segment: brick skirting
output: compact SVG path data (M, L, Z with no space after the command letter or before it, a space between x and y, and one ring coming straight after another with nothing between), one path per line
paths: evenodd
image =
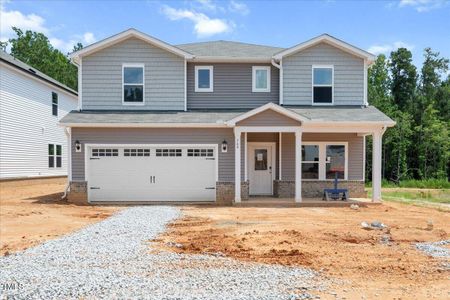
M234 189L235 185L234 182L217 182L216 185L216 204L221 205L232 205L234 201L235 190ZM249 198L249 182L247 181L245 182L241 182L241 199L244 200L248 200Z
M76 182L72 181L71 183L70 181L70 190L68 194L68 201L75 204L84 205L88 204L87 193L87 182Z
M302 181L302 196L308 198L313 198L322 197L323 190L326 188L334 188L334 181L324 181L318 180L316 181ZM338 188L348 188L350 197L365 198L368 196L365 190L365 185L363 181L350 180L346 181L343 180L338 182ZM274 196L281 198L290 198L295 197L295 181L284 181L274 180Z

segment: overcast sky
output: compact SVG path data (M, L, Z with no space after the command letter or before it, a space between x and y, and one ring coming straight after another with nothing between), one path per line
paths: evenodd
M450 3L446 0L358 1L255 1L232 0L162 1L28 1L1 0L0 23L0 39L5 40L12 36L11 26L43 32L47 35L54 46L65 52L69 51L76 42L82 42L84 46L131 27L173 44L210 40L230 40L285 47L289 47L323 33L327 33L375 54L383 53L387 54L398 47L407 47L413 52L415 64L419 64L423 61L422 56L423 49L429 46L446 57L450 57Z

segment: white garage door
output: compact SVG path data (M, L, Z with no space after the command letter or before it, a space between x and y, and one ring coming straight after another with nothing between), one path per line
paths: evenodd
M217 145L199 146L156 145L120 146L110 145L106 146L87 146L86 171L88 186L88 201L215 201L216 193L215 189L217 177Z

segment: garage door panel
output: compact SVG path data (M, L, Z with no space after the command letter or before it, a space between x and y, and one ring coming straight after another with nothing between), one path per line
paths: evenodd
M143 150L139 150L141 156L137 156L138 150L128 149L129 147L110 147L118 150L118 156L97 157L88 161L88 177L89 201L211 201L215 201L216 169L215 152L214 148L202 147L203 150L194 150L190 147L183 147L172 145L170 150L146 146L146 156L143 156ZM96 153L105 153L106 150L96 150ZM157 155L174 155L172 156L155 156ZM90 154L94 153L92 149Z

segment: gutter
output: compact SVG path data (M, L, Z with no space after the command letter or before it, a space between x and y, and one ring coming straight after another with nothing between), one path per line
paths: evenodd
M271 59L271 64L275 67L279 69L279 103L281 107L283 104L283 72L282 65L282 61L281 59L279 64L277 64L274 58Z
M66 187L65 186L63 197L62 195L61 200L63 200L67 198L67 195L70 190L70 184L72 176L71 171L71 163L72 165L71 156L71 128L66 127L65 129L64 127L64 132L67 138L68 143L67 144L68 150L67 148L68 158L67 171L68 177L67 175L68 181Z

